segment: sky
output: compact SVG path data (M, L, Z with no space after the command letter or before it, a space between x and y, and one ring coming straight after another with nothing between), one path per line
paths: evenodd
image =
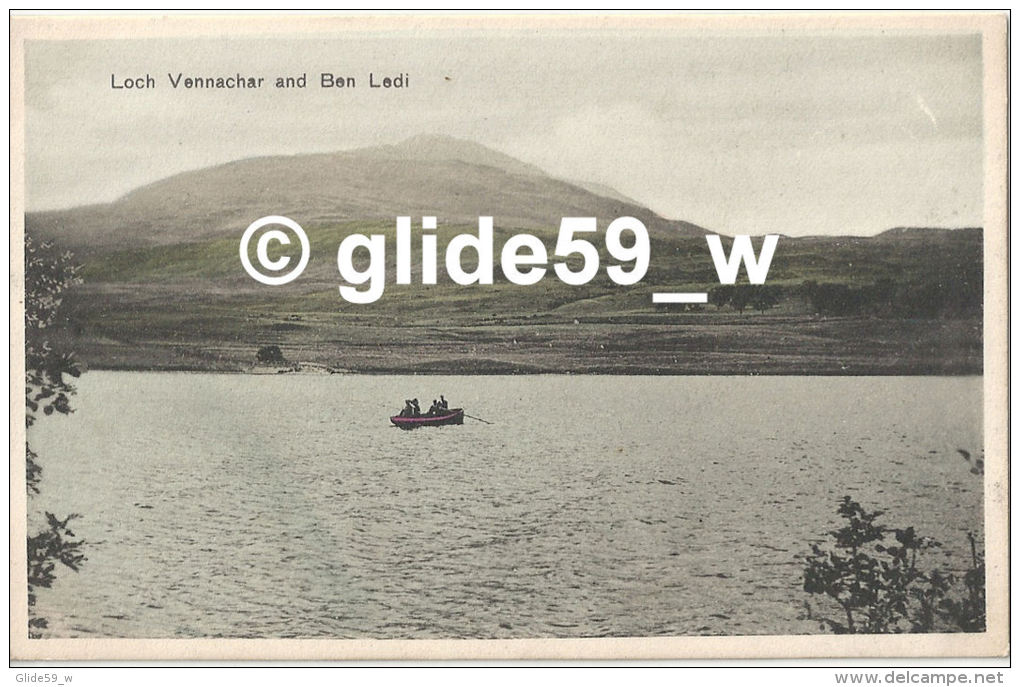
M697 35L644 30L521 32L352 33L342 37L31 41L26 44L26 202L29 210L53 209L114 200L134 188L180 172L247 157L331 151L395 142L419 134L446 134L475 141L535 165L556 177L606 184L670 219L683 219L723 233L844 234L871 235L895 226L980 226L982 222L982 67L979 35ZM171 88L167 73L199 76L262 75L270 82L259 91L189 91ZM368 75L409 74L408 89L368 89ZM114 90L110 80L152 74L158 85L150 90ZM318 88L320 72L355 76L358 87L344 90ZM278 90L270 86L273 77L303 74L309 79L304 90Z

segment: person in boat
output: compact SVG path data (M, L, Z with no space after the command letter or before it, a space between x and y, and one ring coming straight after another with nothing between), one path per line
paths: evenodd
M448 402L442 394L440 397L440 408L443 410L448 410L449 407Z
M418 399L416 398L411 400L412 410L412 417L417 417L421 415Z
M405 405L398 416L402 417L409 417L413 416L413 407L410 399L405 399Z
M428 416L434 416L439 414L440 408L439 402L435 398L428 412Z

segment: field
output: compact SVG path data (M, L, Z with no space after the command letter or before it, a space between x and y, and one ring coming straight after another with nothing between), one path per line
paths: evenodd
M60 335L91 368L259 371L254 359L260 346L278 346L288 362L281 367L363 373L837 374L848 375L927 374L978 374L982 370L981 231L942 232L919 230L870 238L781 238L767 284L778 294L777 303L761 312L723 304L692 308L651 304L652 291L709 291L719 286L704 241L696 238L653 239L652 267L643 282L627 287L611 283L603 274L585 286L567 287L550 272L535 286L517 286L500 279L492 286L459 286L441 277L439 285L395 285L392 250L387 256L388 282L382 299L369 305L352 305L341 299L334 249L350 232L393 232L388 226L359 224L310 229L313 256L303 277L284 287L266 287L243 274L232 239L82 255L82 283L66 299L67 324ZM868 295L877 283L891 285L884 302L863 301L847 312L823 312L803 286L810 282L841 285ZM918 315L900 302L922 287L940 299ZM440 229L440 255L450 237L471 227ZM514 232L497 231L495 253L506 238Z

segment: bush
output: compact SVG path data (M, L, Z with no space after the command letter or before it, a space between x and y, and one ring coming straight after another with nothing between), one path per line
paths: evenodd
M260 347L257 352L256 358L259 363L272 364L281 364L286 362L286 361L279 346L273 345Z
M972 549L972 566L963 577L967 593L960 601L947 596L955 580L954 575L938 570L924 571L919 565L922 552L942 545L930 538L918 536L913 527L891 528L879 523L881 511L868 512L860 504L845 495L837 511L846 521L846 526L828 533L835 541L827 550L814 543L804 569L803 588L808 594L827 596L841 611L840 619L820 618L821 627L839 634L955 631L983 631L985 626L984 565L977 555L974 537L969 533Z
M938 572L926 574L917 568L917 555L927 549L940 546L937 541L917 536L913 528L891 529L877 522L882 511L868 512L846 495L837 512L848 522L845 526L829 533L835 540L834 549L824 550L815 543L804 571L804 591L827 596L842 609L844 618L837 620L822 618L822 625L838 634L901 632L907 630L918 632L932 631L934 624L934 607L948 589L949 581ZM894 536L895 544L887 541L890 534Z

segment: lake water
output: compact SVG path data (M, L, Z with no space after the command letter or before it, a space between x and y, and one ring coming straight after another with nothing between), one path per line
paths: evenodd
M42 509L83 514L74 531L87 540L87 562L78 574L61 569L57 584L39 595L55 636L174 637L482 638L815 633L819 624L805 617L808 596L800 589L804 555L837 524L836 505L844 494L886 512L885 523L914 526L946 545L927 560L961 569L970 560L966 531L982 531L982 486L956 449L979 453L981 445L981 378L657 377L400 377L89 372L81 379L72 417L42 418L28 436L44 467L42 495L31 499L32 521ZM402 432L387 420L412 395L427 405L439 394L492 424L467 419L464 425Z

